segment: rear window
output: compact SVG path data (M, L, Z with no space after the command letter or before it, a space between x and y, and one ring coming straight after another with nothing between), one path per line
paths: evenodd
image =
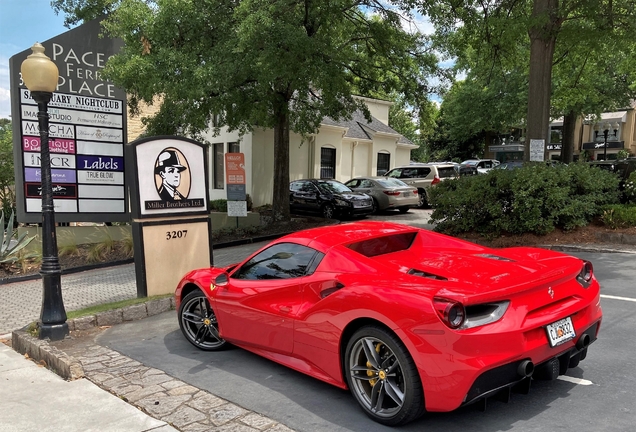
M375 238L353 243L347 246L348 248L367 257L372 257L380 255L392 253L409 249L417 234L415 230L414 232L409 232Z
M446 178L455 177L456 173L453 167L443 167L445 168L438 167L438 174L440 178Z
M400 180L391 178L389 179L382 179L376 180L378 184L379 184L383 187L407 187L408 185Z

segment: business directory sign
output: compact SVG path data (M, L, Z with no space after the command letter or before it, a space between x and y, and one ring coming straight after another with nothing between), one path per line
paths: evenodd
M102 78L101 73L108 58L117 53L122 45L122 40L99 37L101 31L100 20L94 20L42 43L46 54L57 66L60 74L57 87L48 106L49 120L49 143L54 205L57 222L112 222L129 220L125 180L124 148L126 141L126 96L124 91ZM40 153L41 147L37 105L22 81L20 73L21 64L31 52L30 48L10 58L12 107L17 205L18 221L28 223L41 222L41 174Z

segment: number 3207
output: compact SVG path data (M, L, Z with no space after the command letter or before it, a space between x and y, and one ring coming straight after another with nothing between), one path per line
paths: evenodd
M177 239L185 238L187 234L187 230L179 230L175 231L170 231L166 232L166 240Z

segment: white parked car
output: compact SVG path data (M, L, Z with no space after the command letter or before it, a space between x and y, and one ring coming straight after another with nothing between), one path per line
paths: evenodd
M476 168L479 174L485 174L493 168L499 165L501 163L497 160L491 159L470 159L462 162L461 165L468 166Z

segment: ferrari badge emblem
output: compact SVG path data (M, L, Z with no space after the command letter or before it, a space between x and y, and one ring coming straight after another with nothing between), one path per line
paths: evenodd
M550 288L549 286L548 290L548 294L549 294L551 298L554 298L554 292L551 286Z

